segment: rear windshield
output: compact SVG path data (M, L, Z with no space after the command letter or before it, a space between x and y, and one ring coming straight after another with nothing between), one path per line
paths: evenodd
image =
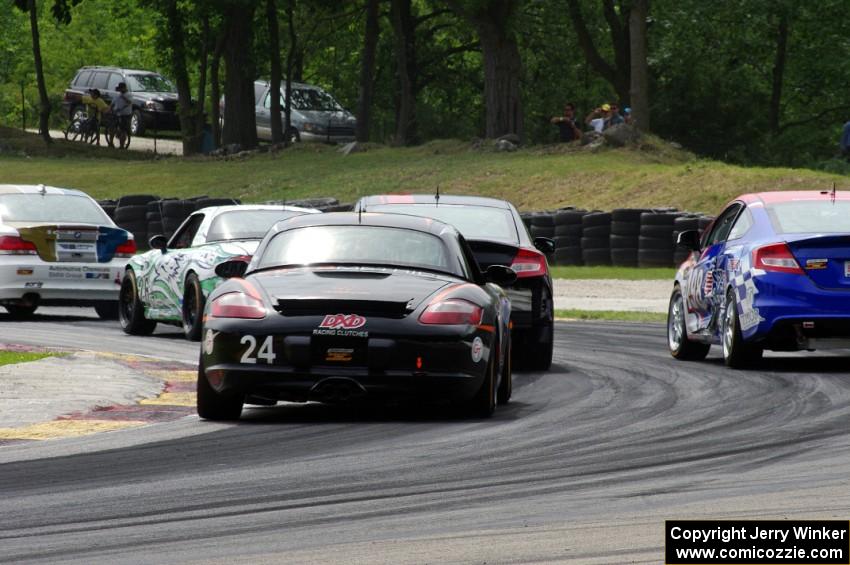
M279 221L302 213L300 212L273 210L236 210L222 213L215 217L211 224L206 237L206 241L216 241L246 239L262 239L271 226Z
M0 194L0 219L9 222L40 222L51 223L66 222L70 223L111 224L109 218L95 202L87 197L64 194L19 194Z
M514 244L519 244L517 229L511 212L507 209L458 205L406 204L383 204L367 206L367 211L372 212L397 213L428 217L433 218L454 226L463 235L466 240L492 240Z
M811 201L793 201L774 203L765 207L776 232L784 234L813 233L850 233L850 201L840 200L833 202L828 197L823 200Z
M324 264L370 264L430 269L453 273L446 248L441 239L428 233L397 228L366 226L312 226L281 232L270 241L259 261L258 268L291 265Z
M129 90L133 92L167 92L172 93L176 91L172 83L160 75L152 74L134 74L127 77Z

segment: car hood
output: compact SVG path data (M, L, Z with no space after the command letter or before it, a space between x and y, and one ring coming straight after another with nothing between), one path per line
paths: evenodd
M330 123L332 125L349 125L354 126L356 120L351 114L346 111L318 111L298 110L297 112L303 121L323 125Z
M179 99L177 93L165 92L140 92L134 91L131 95L135 98L147 101L148 100L153 100L159 102L171 101L175 102Z
M440 290L450 285L463 282L453 277L417 271L385 268L365 268L310 268L284 269L257 273L248 277L251 282L261 287L267 294L272 303L283 315L323 315L343 313L353 313L401 318L414 311L427 299Z

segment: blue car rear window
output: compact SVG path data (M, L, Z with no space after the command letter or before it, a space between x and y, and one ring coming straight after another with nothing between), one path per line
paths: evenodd
M850 201L839 200L834 202L830 199L826 198L818 201L793 201L774 203L766 206L766 210L770 218L775 231L784 234L807 233L850 233Z

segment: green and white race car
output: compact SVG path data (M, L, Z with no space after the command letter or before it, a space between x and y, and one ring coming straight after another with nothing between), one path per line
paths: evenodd
M247 262L262 238L271 226L282 219L301 214L319 213L319 210L290 206L268 205L232 205L205 208L195 212L188 217L168 241L163 235L155 235L150 239L151 251L133 257L128 263L123 277L119 298L119 319L124 332L135 335L148 335L153 332L158 322L181 326L188 340L200 340L203 313L206 297L222 281L213 271L220 262L244 256Z

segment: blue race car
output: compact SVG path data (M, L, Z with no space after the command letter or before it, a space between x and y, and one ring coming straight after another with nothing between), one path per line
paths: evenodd
M673 357L682 360L700 360L705 358L712 344L722 344L725 365L735 368L748 367L761 358L764 349L780 351L850 348L850 195L826 191L787 191L747 194L731 202L703 232L687 231L680 233L678 243L693 251L677 272L668 312L668 345Z

